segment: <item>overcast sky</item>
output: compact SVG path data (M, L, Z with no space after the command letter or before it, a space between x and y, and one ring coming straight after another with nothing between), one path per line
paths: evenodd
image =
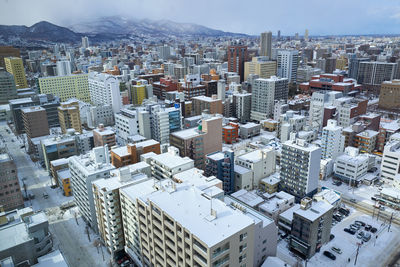
M13 25L25 25L30 26L39 21L45 20L63 26L67 26L85 20L107 16L121 15L127 17L157 19L168 19L178 22L188 22L226 31L258 34L263 31L270 30L275 34L280 29L282 35L292 35L298 31L303 36L305 28L309 29L310 35L355 34L400 33L400 0L257 0L108 0L0 0L0 24Z

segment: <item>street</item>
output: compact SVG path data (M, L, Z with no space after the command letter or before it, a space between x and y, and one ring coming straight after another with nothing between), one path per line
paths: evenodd
M73 200L73 197L64 197L60 188L52 189L50 177L45 169L38 167L20 147L22 144L13 133L7 133L6 128L9 128L3 121L0 125L0 133L3 137L8 150L15 162L18 172L18 176L20 180L21 190L25 196L23 185L25 182L28 194L33 194L36 198L25 202L25 206L32 206L34 211L44 210L48 216L49 224L49 228L53 237L53 249L60 249L69 266L106 266L107 259L109 258L109 254L105 252L107 258L105 262L99 260L97 254L92 252L96 250L88 239L82 228L85 224L79 214L77 217L80 226L76 225L75 214L69 211L63 213L59 208L60 204ZM50 196L46 199L42 196L45 191ZM79 211L75 209L76 214Z

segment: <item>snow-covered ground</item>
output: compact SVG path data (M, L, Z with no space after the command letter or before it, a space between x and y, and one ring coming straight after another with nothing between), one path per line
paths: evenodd
M331 233L335 235L335 238L323 246L320 251L315 254L312 258L308 260L307 265L312 267L337 266L343 267L348 266L354 266L354 263L357 251L357 244L361 242L357 237L342 230L358 220L370 225L378 229L377 233L373 234L370 240L360 246L359 253L356 266L369 266L373 267L378 266L382 266L382 263L388 261L392 253L396 251L400 245L400 227L392 225L388 233L388 225L377 219L350 208L351 212L349 216L344 218L341 222L335 224L332 228ZM281 240L278 244L278 249L277 256L292 266L298 262L304 265L305 262L288 250L288 240ZM322 254L325 250L329 251L337 257L334 261ZM330 249L333 247L341 248L342 254L338 254ZM350 263L348 260L350 257Z
M395 249L400 243L400 231L399 227L392 225L388 233L388 225L384 224L376 219L357 211L353 212L341 222L335 225L332 229L331 233L335 235L334 239L322 247L320 252L315 254L308 262L308 266L354 266L354 263L357 251L357 244L362 241L355 236L358 234L352 235L343 230L355 221L359 220L378 229L378 233L372 234L372 239L360 246L359 253L356 266L379 266L388 259L391 250ZM331 252L336 256L336 260L334 261L323 255L323 251L327 250ZM342 250L342 254L338 254L330 249L334 246L339 248ZM347 261L350 257L350 262Z

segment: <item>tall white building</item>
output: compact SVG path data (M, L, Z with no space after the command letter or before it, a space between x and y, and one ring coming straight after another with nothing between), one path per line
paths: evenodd
M217 83L217 94L219 100L220 98L223 102L225 101L226 89L226 84L225 80L219 80Z
M71 62L68 60L61 60L57 61L57 75L60 76L64 76L71 75Z
M266 56L270 58L271 60L272 52L272 33L270 30L269 32L265 32L261 33L260 40L261 38L260 47L261 52L260 55L262 56Z
M93 105L108 105L112 106L113 110L115 113L119 112L122 106L122 99L120 94L119 81L115 76L103 73L94 72L90 72L88 77L90 98Z
M273 114L274 104L275 100L288 100L288 78L279 78L274 76L268 79L259 78L255 80L252 88L251 111L251 116L250 114L252 120L260 121L269 118Z
M320 166L321 156L321 148L310 144L301 139L300 139L286 141L282 146L281 159L281 170L280 174L281 184L284 191L295 196L297 200L299 200L306 196L311 196L317 192L318 186Z
M159 53L159 57L164 60L168 60L170 58L171 54L171 48L169 46L165 45L161 46L160 45L157 49L158 53Z
M151 137L151 133L150 122L151 120L149 112L148 112L142 108L134 109L122 108L119 113L115 113L115 124L117 140L118 144L122 145L126 145L129 141L132 136L139 134L148 139L152 138Z
M98 233L95 202L93 197L92 182L98 179L109 177L110 171L116 168L110 163L108 148L109 147L105 146L103 147L96 147L88 154L77 156L73 156L69 158L69 166L71 177L71 185L76 205L78 206L84 220Z
M181 109L176 107L164 108L157 105L152 107L151 118L151 127L152 133L151 135L153 139L158 141L162 144L169 143L169 137L170 133L181 130L182 128Z
M82 47L86 49L87 48L89 47L89 41L87 36L83 36L85 37L82 37Z
M383 156L381 166L381 177L386 183L391 184L396 186L400 185L400 141L396 140L391 140L384 148Z
M277 60L277 75L282 78L287 78L289 83L296 82L297 80L298 57L298 51L296 50L280 50L278 51Z
M93 195L96 207L96 212L99 234L106 247L112 255L124 249L124 233L122 223L122 217L120 199L120 189L149 180L149 178L144 174L132 169L128 166L126 166L115 170L111 171L109 177L98 179L93 182Z
M341 98L343 94L340 92L333 91L325 92L317 92L319 91L312 93L312 97L310 102L309 119L309 125L318 130L321 130L323 126L324 111L325 107L332 106L334 105L336 99L337 99Z
M322 159L326 159L329 158L335 160L337 156L339 156L342 152L343 154L345 137L342 133L343 128L337 125L337 121L335 120L328 120L327 125L327 126L323 128L321 140L322 155Z

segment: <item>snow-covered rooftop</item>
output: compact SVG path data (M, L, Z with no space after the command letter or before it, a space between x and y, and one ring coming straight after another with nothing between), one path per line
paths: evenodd
M294 212L296 214L311 221L315 221L316 220L320 217L322 216L331 209L333 209L333 206L323 201L320 201L316 202L312 202L312 206L307 209L299 209Z

